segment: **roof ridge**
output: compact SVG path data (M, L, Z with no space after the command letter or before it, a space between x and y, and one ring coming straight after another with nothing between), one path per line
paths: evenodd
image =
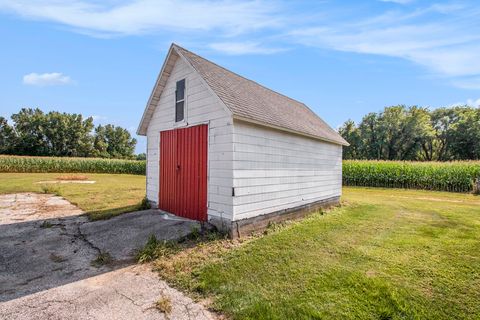
M295 102L302 104L306 107L316 115L306 104L301 101L292 98L288 96L270 88L266 87L266 86L248 78L228 69L214 62L195 53L178 45L172 42L172 46L174 46L185 51L198 57L222 69L237 76L255 84L267 90L284 97Z
M311 135L326 141L344 145L348 145L347 141L333 128L304 103L269 88L253 80L247 78L199 55L172 42L171 49L182 57L205 82L212 91L233 115L261 122L267 125L271 125L294 131L303 134ZM251 94L255 95L257 101L252 101ZM271 114L266 115L264 107L268 109Z

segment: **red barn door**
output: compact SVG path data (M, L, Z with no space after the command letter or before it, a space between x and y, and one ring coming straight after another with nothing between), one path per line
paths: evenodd
M208 127L206 124L197 126L160 132L160 167L159 208L179 216L191 219L203 221L207 220L207 149Z

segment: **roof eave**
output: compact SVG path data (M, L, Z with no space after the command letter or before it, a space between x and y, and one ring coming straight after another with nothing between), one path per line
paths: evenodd
M295 134L330 143L345 146L349 146L350 144L342 138L343 142L330 139L313 135L299 131L294 130L270 124L260 121L241 116L237 115L233 115L233 119L251 123L266 127L267 127Z

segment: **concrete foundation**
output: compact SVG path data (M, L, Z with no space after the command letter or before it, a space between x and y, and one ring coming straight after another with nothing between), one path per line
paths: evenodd
M312 213L321 209L337 205L338 205L341 197L334 197L326 199L293 208L277 211L267 214L241 220L233 221L216 217L210 217L208 222L216 227L220 231L228 233L229 237L233 239L263 231L268 227L270 223L279 222L287 220L293 220L302 218Z

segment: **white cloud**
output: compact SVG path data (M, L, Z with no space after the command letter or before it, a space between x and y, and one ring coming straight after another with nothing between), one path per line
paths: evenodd
M465 106L476 107L480 108L480 98L478 99L467 99L467 101L453 103L449 105L448 105L445 107L452 108L450 107Z
M280 22L275 16L276 6L271 3L253 0L241 2L236 2L229 0L185 0L181 1L167 0L135 0L128 3L121 3L111 6L112 2L107 2L110 6L102 5L84 0L69 0L64 1L46 0L31 1L21 0L0 0L0 10L13 12L26 18L52 21L70 26L81 32L107 34L139 34L158 30L193 31L210 31L216 29L229 34L236 34L251 30L274 26Z
M476 107L480 108L480 98L475 100L473 99L468 99L466 104L469 106Z
M0 0L0 11L13 13L28 19L51 21L71 27L73 31L92 36L133 35L164 32L172 39L187 36L200 44L210 43L209 48L229 55L254 54L274 54L298 44L340 51L387 56L407 60L424 68L429 73L457 87L474 90L480 90L480 8L473 3L469 6L468 1L439 3L430 5L415 0L383 0L402 4L413 3L406 6L388 6L389 10L374 14L370 11L333 8L326 5L321 12L306 12L298 14L287 1L251 0L242 1L226 0L113 0L103 2L92 0L39 0L35 1L19 0ZM245 40L239 42L238 34Z
M480 77L465 77L467 78L462 78L453 80L452 83L454 86L465 89L474 90L480 90Z
M407 4L413 2L413 0L379 0L382 2L390 2L400 4Z
M254 54L272 54L287 50L282 48L267 47L263 46L259 43L255 42L220 42L218 43L213 43L208 46L213 49L220 52L227 54L233 55Z
M62 85L71 84L72 82L70 77L57 72L51 73L45 73L41 74L35 73L31 73L23 76L23 83L27 85L42 86L49 86Z
M392 11L353 23L336 23L332 25L300 28L289 33L296 42L306 45L333 49L340 51L379 55L402 58L424 67L432 73L438 76L453 79L452 83L457 86L478 88L480 84L480 30L475 23L480 17L480 10L470 10L457 6L445 13L445 6L440 11L437 5L408 12ZM437 15L441 16L434 19L430 18Z
M98 115L93 115L91 116L93 120L93 121L97 122L98 121L102 121L107 119L107 117L106 116Z

